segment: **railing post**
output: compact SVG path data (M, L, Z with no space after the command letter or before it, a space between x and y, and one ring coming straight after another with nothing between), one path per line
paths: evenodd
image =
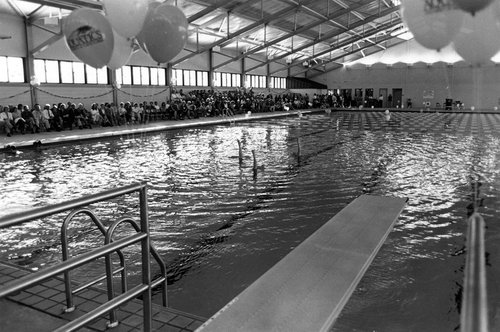
M488 332L488 315L486 285L485 256L484 231L485 224L482 215L475 213L468 219L468 226L466 248L467 252L464 279L464 286L461 313L461 332Z
M140 212L141 232L148 235L141 241L142 269L142 283L149 286L143 294L143 309L144 331L148 332L151 331L152 323L152 308L151 299L152 295L151 286L151 278L150 255L149 256L150 248L149 223L148 218L147 189L147 188L145 184L140 190L139 194L140 196Z

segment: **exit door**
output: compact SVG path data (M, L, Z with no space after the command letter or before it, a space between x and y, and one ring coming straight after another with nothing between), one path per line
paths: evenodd
M396 89L392 89L392 96L393 94L392 102L392 107L397 107L401 108L403 106L402 99L402 89L398 88L394 88Z

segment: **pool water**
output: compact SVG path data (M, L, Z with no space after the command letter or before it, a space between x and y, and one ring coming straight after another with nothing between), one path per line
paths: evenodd
M486 236L488 295L491 322L494 327L500 314L500 290L496 282L500 276L499 179L500 165L500 116L492 114L441 114L419 113L334 112L323 114L169 131L152 135L123 136L116 140L106 140L0 157L0 215L54 203L138 181L147 181L150 186L148 191L152 241L169 267L169 303L174 308L207 317L211 316L356 197L365 193L369 194L408 197L409 201L392 232L334 326L333 331L451 331L459 329L459 313L465 257L464 250L467 215L475 201L487 224ZM60 215L0 233L0 258L36 269L60 260L59 237ZM137 196L109 202L94 207L105 224L129 213L137 215ZM71 243L73 252L83 251L103 241L98 234L90 232L83 219L74 224ZM98 275L97 265L78 274L81 278ZM244 159L239 163L237 139L241 141ZM253 172L252 149L260 167ZM126 256L131 260L137 259L137 253L131 250Z

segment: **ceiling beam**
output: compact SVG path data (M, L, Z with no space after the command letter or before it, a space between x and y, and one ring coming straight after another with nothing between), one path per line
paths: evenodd
M402 23L398 18L398 21L386 23L387 24L382 25L377 28L366 31L364 36L354 36L335 45L334 45L329 49L321 52L302 61L308 61L312 60L317 57L330 53L333 51L337 50L355 43L367 38L374 36L379 33L396 26ZM296 66L301 65L301 63L293 63L281 69L273 71L269 73L270 75ZM388 40L395 37L387 35ZM341 57L346 56L343 53ZM373 47L373 44L368 45ZM356 52L360 51L358 49Z
M221 8L227 5L233 1L235 0L225 0L218 3L208 7L189 17L188 19L188 23L191 23L200 18L211 13L212 12Z
M73 10L77 8L89 8L101 10L104 8L101 2L88 0L29 0L29 2L42 5L47 6L69 10Z
M354 50L352 51L326 61L326 62L312 67L319 67L327 64L332 62L336 62L340 59L346 56L355 54L362 50L366 49L367 48L375 46L373 45L366 45L360 49ZM309 76L309 78L313 78L329 72L339 68L343 66L344 65L340 65L333 67L319 73ZM389 49L396 46L406 42L405 40L401 40L400 42L397 42L391 45L386 47L386 49ZM387 41L391 39L393 37L388 37L386 35L383 39L378 42L378 43L382 43ZM380 49L370 54L371 55L378 53L382 51L382 49ZM304 70L304 71L297 73L300 74L305 72L308 70Z
M187 60L193 56L207 52L214 47L218 46L224 42L235 38L240 36L244 33L250 31L259 27L262 25L281 18L281 17L285 16L294 11L296 11L299 6L293 6L284 9L272 15L269 15L245 27L227 35L227 36L211 44L204 48L199 50L194 53L185 56L179 59L172 63L172 65L176 65Z
M274 60L282 59L301 51L314 45L328 40L336 37L351 30L362 26L367 23L365 21L371 21L390 14L395 11L399 10L399 7L391 7L379 13L366 18L366 20L364 21L359 21L351 25L350 29L340 32L336 31L333 33L326 34L312 42L299 47L290 52L278 56L273 59ZM256 69L262 65L257 65L249 69L249 71ZM363 37L363 35L359 35L356 37ZM264 63L263 65L267 64L271 61Z
M258 47L251 49L246 52L216 66L213 68L216 69L222 67L232 62L232 61L236 61L246 56L267 48L273 45L289 38L295 35L300 33L311 29L329 20L337 18L347 14L352 11L365 5L364 3L360 3L362 4L357 4L349 9L340 10L330 14L322 20L314 22L300 28L295 31L275 39Z

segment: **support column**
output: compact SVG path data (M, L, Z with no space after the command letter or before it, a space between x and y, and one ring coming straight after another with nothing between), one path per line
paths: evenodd
M246 82L246 78L247 74L246 73L245 58L244 56L241 60L241 73L242 87L246 88L245 84Z
M167 63L166 74L166 83L169 88L169 95L168 93L169 98L169 102L171 102L172 98L172 93L173 85L172 81L173 73L173 67L171 63L169 63L171 62Z
M28 18L24 18L25 41L26 49L26 63L25 68L26 72L25 74L25 78L29 84L30 88L30 96L31 106L35 105L38 101L36 88L31 84L31 79L34 75L34 57L32 51L34 46L33 43L32 26Z
M116 80L116 71L114 70L108 69L109 76L112 83L112 97L113 103L117 106L119 105L118 96L118 88Z
M266 79L268 91L270 91L271 87L271 83L270 68L270 63L267 63L266 68Z
M214 75L213 67L214 61L214 55L213 48L210 48L208 54L209 69L208 74L209 86L212 90L214 87L214 81L213 83Z

